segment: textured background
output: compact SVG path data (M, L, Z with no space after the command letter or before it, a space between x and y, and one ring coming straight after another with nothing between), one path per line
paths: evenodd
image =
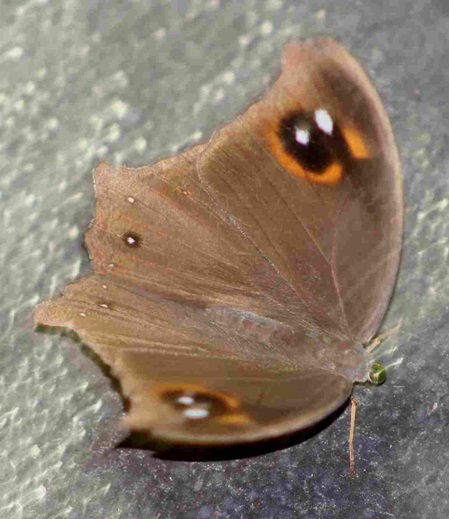
M447 518L449 514L449 362L448 255L449 207L449 101L449 2L445 0L380 1L364 0L234 0L123 1L117 0L0 0L0 172L1 236L0 469L0 517L7 519L71 518L75 519L264 518ZM340 39L365 63L388 107L403 159L406 200L406 243L399 282L384 329L403 319L402 330L383 345L382 361L390 366L388 383L377 389L360 388L356 393L360 401L356 445L358 478L348 479L347 444L349 417L347 412L325 431L300 445L254 458L222 462L183 462L154 459L149 452L112 449L120 437L116 427L122 413L121 400L97 364L68 338L34 333L31 316L34 305L89 269L81 237L93 214L94 201L91 171L97 160L141 166L204 138L254 100L278 70L282 44L289 39L312 36L321 32Z

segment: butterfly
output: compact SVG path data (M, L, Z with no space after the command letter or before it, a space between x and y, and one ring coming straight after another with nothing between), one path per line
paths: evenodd
M123 424L144 442L161 441L184 446L227 446L266 440L309 428L331 415L349 399L355 382L368 382L375 363L372 354L364 347L377 332L393 290L399 264L403 227L403 200L400 164L391 126L378 94L359 62L340 44L324 37L285 45L282 72L270 91L205 143L150 166L133 169L101 163L95 171L96 213L86 238L94 273L66 287L61 297L41 303L34 314L36 324L70 328L108 364L130 406Z

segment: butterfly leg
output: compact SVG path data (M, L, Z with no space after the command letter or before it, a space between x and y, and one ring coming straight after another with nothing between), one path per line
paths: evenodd
M358 402L353 396L350 400L351 402L351 418L349 440L349 455L350 461L349 472L349 476L352 478L356 476L355 467L354 442L355 431L356 421Z

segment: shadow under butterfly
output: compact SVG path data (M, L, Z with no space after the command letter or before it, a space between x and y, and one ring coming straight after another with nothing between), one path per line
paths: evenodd
M35 314L36 324L70 328L98 354L118 380L129 407L123 426L132 433L127 445L187 453L222 452L230 447L236 452L284 437L305 438L329 423L349 399L354 384L368 381L375 361L365 346L377 331L393 291L399 263L403 228L403 198L399 159L391 127L380 100L362 67L339 43L319 38L285 46L281 75L267 95L232 122L219 130L207 144L197 146L180 155L137 170L100 163L95 174L97 202L95 219L85 237L95 273L66 287L61 298L39 304Z

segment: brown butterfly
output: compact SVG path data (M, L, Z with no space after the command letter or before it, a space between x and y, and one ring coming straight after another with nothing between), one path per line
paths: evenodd
M397 149L387 115L367 75L355 59L337 42L321 38L285 46L282 73L268 94L219 131L209 142L151 166L134 169L100 164L95 173L97 204L95 219L85 237L95 273L67 287L61 298L40 304L35 314L36 324L71 328L110 366L130 404L125 426L146 440L160 440L181 445L226 446L269 439L310 427L332 414L350 397L354 382L367 382L374 359L363 346L374 336L386 309L397 275L403 228L402 183Z

